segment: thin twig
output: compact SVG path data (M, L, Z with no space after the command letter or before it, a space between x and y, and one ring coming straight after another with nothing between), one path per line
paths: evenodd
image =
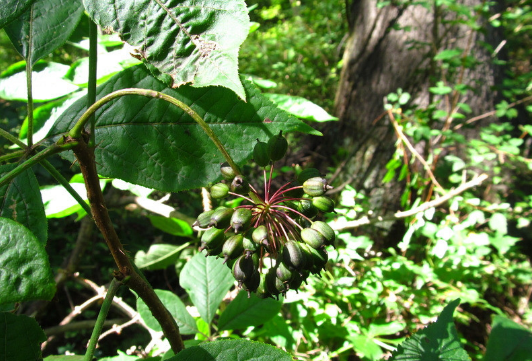
M404 134L400 128L393 114L391 109L389 109L388 114L391 122L397 134L400 139L407 147L410 151L418 160L423 165L433 184L443 193L444 191L443 187L439 184L431 170L429 165L421 155L417 152L408 139Z
M393 216L383 217L380 216L373 218L366 216L354 221L333 223L331 225L333 229L340 231L348 229L357 228L364 225L389 221L393 221L415 215L415 214L420 213L426 210L440 205L470 188L476 187L488 178L487 174L483 174L465 183L447 193L443 196L431 201L423 203L417 207L414 208L407 211L402 211L396 212Z

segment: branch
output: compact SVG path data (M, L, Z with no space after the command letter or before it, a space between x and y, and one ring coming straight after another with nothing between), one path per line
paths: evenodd
M136 268L129 258L114 228L105 204L99 182L94 153L94 148L88 146L87 142L86 135L82 135L79 139L65 138L65 143L72 141L77 142L73 149L82 171L94 221L102 234L118 268L115 277L136 292L139 297L145 302L153 315L161 325L162 329L170 344L175 354L181 351L184 347L177 324L164 305L144 278L138 273Z
M430 168L428 164L421 155L417 152L409 141L403 133L394 117L391 109L389 109L388 114L391 122L399 138L407 147L410 151L418 160L424 167L432 182L440 191L444 192L443 188L436 179Z
M382 217L380 216L373 218L364 215L362 218L353 221L334 224L334 223L331 224L332 228L339 231L355 228L365 225L389 221L393 221L411 216L429 209L440 205L470 188L478 186L489 177L485 173L468 182L464 183L457 188L450 191L443 196L431 201L423 203L417 207L414 208L407 211L402 211L396 212L392 217Z

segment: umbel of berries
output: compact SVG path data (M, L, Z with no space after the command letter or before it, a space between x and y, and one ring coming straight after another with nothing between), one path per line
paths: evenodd
M259 297L277 297L291 289L297 290L310 274L320 275L328 260L328 255L325 247L334 244L335 232L326 222L319 220L323 215L334 211L334 201L325 194L331 187L317 169L309 168L302 171L294 181L286 183L277 189L272 189L272 177L275 163L286 155L288 144L281 131L266 141L257 140L254 146L254 163L264 169L264 185L256 189L226 163L222 164L221 171L224 181L211 186L211 198L224 202L228 196L242 197L244 201L239 206L232 208L221 205L213 210L201 213L193 225L202 231L200 250L206 250L208 256L222 257L240 286L244 288L250 293L255 291Z

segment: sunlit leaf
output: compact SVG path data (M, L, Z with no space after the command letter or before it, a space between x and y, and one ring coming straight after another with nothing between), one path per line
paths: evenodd
M205 253L198 253L192 259L187 262L180 275L180 284L186 290L197 309L203 320L210 324L222 300L230 288L234 285L235 281L229 268L224 264L222 259L218 259L214 257L205 257Z
M136 48L136 56L146 62L154 75L167 84L177 87L190 82L194 87L203 87L213 85L219 85L232 89L241 99L246 99L245 92L238 75L238 55L239 47L248 35L250 25L246 3L242 0L209 0L200 2L193 0L183 0L178 2L167 0L143 0L132 2L128 0L85 0L85 6L92 19L103 28L119 33L122 39Z

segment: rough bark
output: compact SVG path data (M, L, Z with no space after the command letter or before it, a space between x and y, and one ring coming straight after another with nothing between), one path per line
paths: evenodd
M335 152L340 146L346 149L343 168L336 183L348 182L368 196L375 212L383 215L400 209L400 199L404 186L396 182L382 184L383 175L388 171L385 167L395 151L396 136L388 118L382 115L385 96L401 88L412 95L411 103L425 106L433 99L428 90L441 76L441 72L430 59L441 50L452 48L471 49L471 53L478 61L477 67L464 71L463 82L475 90L460 98L460 102L469 104L473 110L471 117L494 109L495 94L490 87L497 82L498 71L492 66L491 55L479 43L483 41L497 45L497 38L487 27L480 32L472 32L467 26L455 26L450 30L441 25L435 25L434 18L451 20L455 15L448 13L438 13L439 9L407 4L377 8L377 0L354 0L346 4L350 31L343 60L343 68L336 99L337 112L340 122L328 125L325 131L326 136L321 145L323 153L329 151ZM471 6L478 4L480 0L458 0ZM474 136L477 131L461 129L468 136ZM422 154L426 149L424 144L416 144ZM436 123L434 127L443 126Z

